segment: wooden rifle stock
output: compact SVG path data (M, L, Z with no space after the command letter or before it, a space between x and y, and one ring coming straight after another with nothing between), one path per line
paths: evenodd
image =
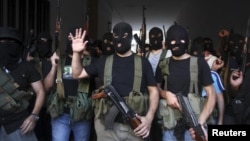
M141 123L141 121L136 117L131 117L129 120L129 122L132 128L133 129L137 128Z
M103 90L97 93L92 94L92 96L91 96L93 100L99 99L107 97Z

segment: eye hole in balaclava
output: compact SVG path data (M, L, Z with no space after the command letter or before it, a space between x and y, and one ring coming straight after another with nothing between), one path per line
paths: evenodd
M177 57L182 55L186 52L189 42L188 34L186 29L179 25L175 24L173 25L168 29L167 34L166 43L169 48L172 52L173 57L174 56L178 56Z
M109 33L105 33L103 36L102 48L103 54L104 55L109 55L114 54L115 50L113 44L113 34L111 32L107 32Z
M241 35L236 33L231 33L228 38L228 44L230 55L236 58L237 62L240 64L242 60L241 58L242 50L243 52L244 40L244 36Z
M132 35L132 29L131 25L128 25L130 24L123 22L119 22L121 23L116 24L113 29L113 43L115 51L120 54L123 54L127 52L131 49Z
M162 48L163 34L163 33L161 29L157 27L153 27L149 32L149 38L151 50L157 50Z

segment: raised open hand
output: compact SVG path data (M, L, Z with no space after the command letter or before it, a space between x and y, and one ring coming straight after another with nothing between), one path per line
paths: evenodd
M68 36L69 38L72 42L72 48L73 52L76 52L80 53L85 49L86 45L88 42L89 41L84 41L86 35L86 31L84 30L81 29L83 28L78 28L80 29L76 29L75 34L75 36L71 35L73 34L71 33L70 32Z

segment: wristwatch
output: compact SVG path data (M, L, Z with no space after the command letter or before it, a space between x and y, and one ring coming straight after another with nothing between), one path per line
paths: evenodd
M34 113L30 113L32 114L30 115L34 117L36 121L39 120L39 115Z

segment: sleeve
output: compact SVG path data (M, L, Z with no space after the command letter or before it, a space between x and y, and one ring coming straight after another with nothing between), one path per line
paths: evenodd
M212 84L213 84L213 80L211 75L211 71L207 63L204 58L200 57L198 59L199 72L198 75L200 76L197 76L201 79L198 79L202 81L198 83L202 84L200 85L206 86Z
M30 77L28 77L29 79L29 83L31 83L41 80L42 78L39 72L35 66L35 65L30 62L27 62L25 66L27 71L26 72L27 74L26 75Z

